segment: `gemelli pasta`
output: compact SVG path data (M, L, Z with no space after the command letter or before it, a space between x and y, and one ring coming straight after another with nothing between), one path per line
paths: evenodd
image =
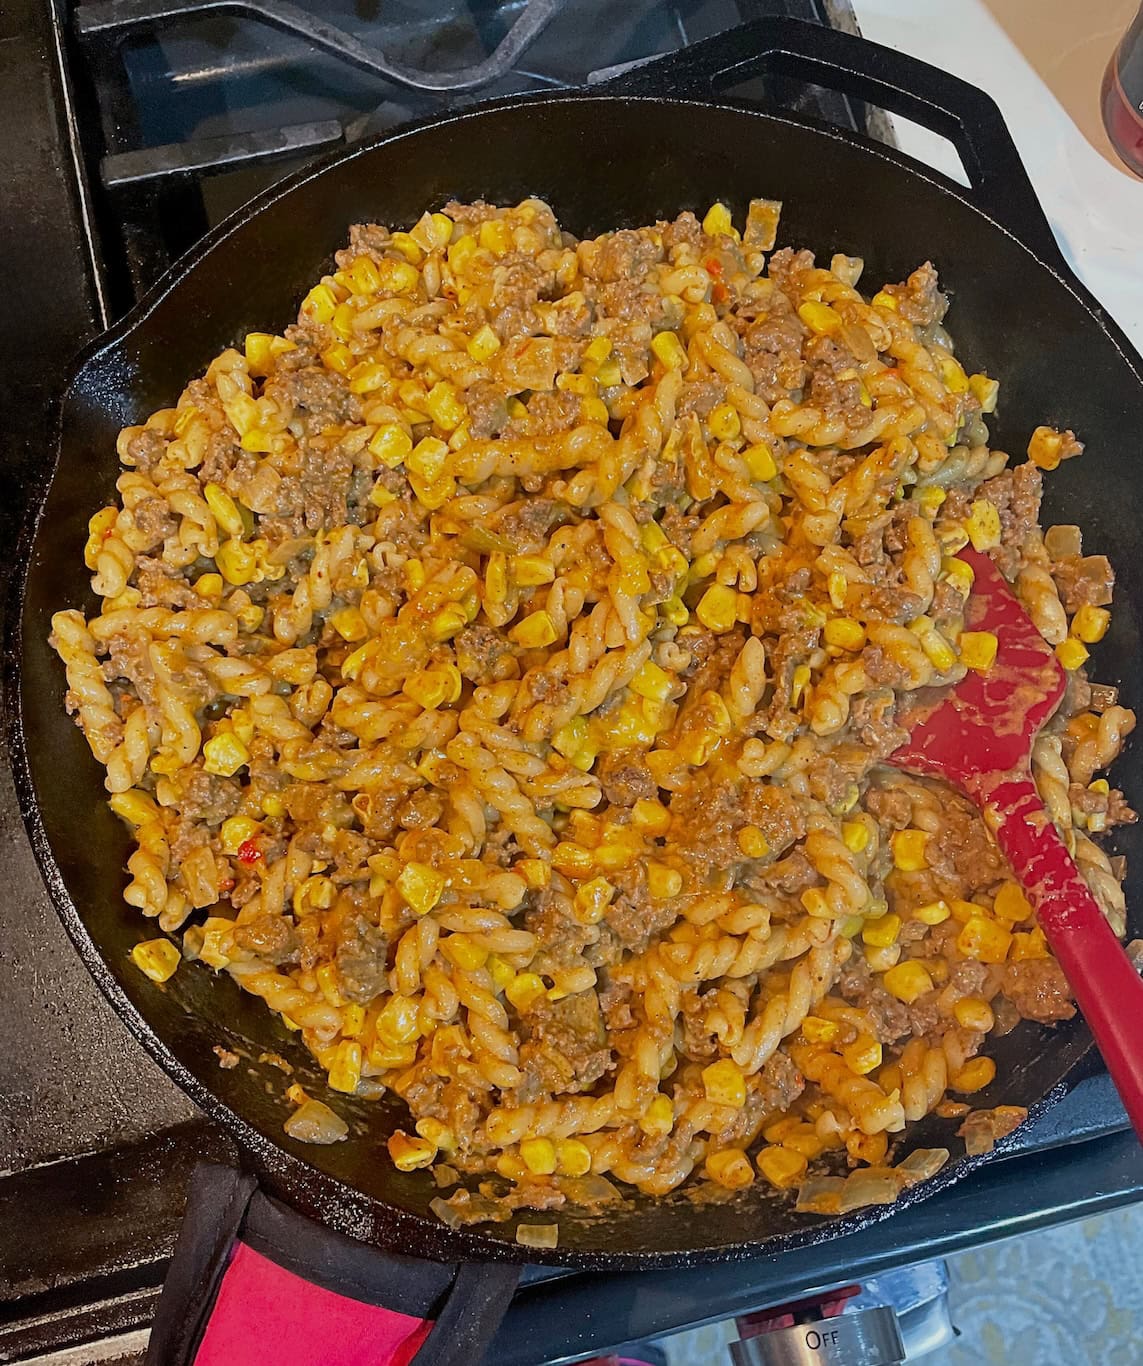
M980 815L950 789L888 768L909 693L991 667L996 638L962 629L973 573L957 552L968 543L992 555L1070 675L1064 705L1035 745L1034 771L1048 809L1115 930L1124 932L1123 868L1094 838L1134 815L1103 777L1135 720L1083 667L1107 627L1113 575L1104 557L1084 554L1078 527L1039 528L1041 474L1082 449L1072 433L1038 427L1020 464L988 444L998 382L960 364L932 266L862 294L860 259L774 248L778 205L755 200L740 233L726 207L576 242L539 200L508 208L452 204L403 231L360 225L283 334L251 333L189 383L175 404L120 434L118 502L94 513L85 554L101 609L58 611L52 640L67 670L67 703L106 773L112 807L135 831L124 898L165 932L134 950L138 968L161 983L189 960L230 976L296 1031L329 1076L324 1102L293 1086L287 1132L319 1142L344 1137L336 1095L401 1096L410 1118L387 1144L397 1168L438 1167L438 1181L489 1180L510 1206L556 1207L602 1175L658 1195L700 1173L721 1187L802 1187L804 1209L875 1197L904 1127L934 1111L957 1116L994 1080L988 1034L1073 1014L1064 978ZM862 1190L843 1195L811 1167L868 1174ZM474 1197L462 1190L442 1209L460 1219Z

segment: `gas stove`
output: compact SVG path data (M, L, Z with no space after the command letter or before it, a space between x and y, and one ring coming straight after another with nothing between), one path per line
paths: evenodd
M5 79L0 84L0 179L6 199L0 281L6 324L0 341L0 409L5 415L0 530L10 568L17 529L47 462L51 402L70 358L84 342L128 309L201 234L259 188L322 152L481 97L575 84L764 14L785 14L852 27L848 6L821 0L527 0L446 5L414 0L385 5L323 4L319 21L290 4L213 0L8 0L0 14ZM6 764L0 794L7 894L0 925L0 1361L128 1362L138 1359L182 1212L189 1175L198 1159L234 1160L230 1139L206 1121L140 1049L99 995L58 923L25 840ZM637 1338L764 1308L1008 1234L1111 1207L1143 1196L1143 1159L1106 1077L1094 1061L1069 1095L1023 1136L1017 1152L931 1200L856 1235L774 1258L667 1271L607 1275L529 1268L489 1358L506 1366L568 1362ZM746 93L833 123L886 136L885 122L837 96L783 82Z

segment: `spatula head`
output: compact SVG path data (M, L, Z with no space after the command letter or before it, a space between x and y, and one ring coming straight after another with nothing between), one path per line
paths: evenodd
M959 555L974 570L975 580L966 608L966 630L993 632L999 641L995 662L986 672L969 671L961 681L949 688L928 690L897 719L910 733L910 739L889 758L894 766L947 779L959 785L978 774L1025 769L1035 735L1058 706L1067 680L1057 659L989 557L966 547Z

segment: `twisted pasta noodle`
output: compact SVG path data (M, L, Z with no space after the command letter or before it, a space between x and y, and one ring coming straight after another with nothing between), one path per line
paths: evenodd
M886 1132L899 1132L905 1125L905 1111L901 1101L891 1099L870 1077L855 1075L841 1057L815 1045L793 1045L790 1050L791 1056L804 1074L847 1110L862 1133L870 1135Z
M93 755L105 764L123 741L123 729L112 696L104 681L103 672L95 655L95 642L81 613L74 610L56 612L52 618L52 644L64 662L69 692L77 713L78 719Z
M758 1072L777 1049L782 1040L797 1030L812 1007L828 993L842 964L848 959L852 947L846 939L836 939L829 943L812 948L793 968L788 989L765 1002L757 1005L738 1045L731 1050L731 1056L747 1075Z

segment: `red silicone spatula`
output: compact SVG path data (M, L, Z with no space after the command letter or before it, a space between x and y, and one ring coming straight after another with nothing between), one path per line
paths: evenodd
M959 554L975 572L974 586L966 607L966 630L994 632L999 643L995 662L987 672L970 672L959 683L937 696L936 704L900 718L911 737L889 760L899 768L948 780L978 804L1038 917L1038 921L1104 1057L1137 1134L1143 1139L1143 984L1078 871L1040 799L1031 776L1030 751L1038 731L1056 709L1065 689L1065 674L1052 652L988 556L966 548Z

